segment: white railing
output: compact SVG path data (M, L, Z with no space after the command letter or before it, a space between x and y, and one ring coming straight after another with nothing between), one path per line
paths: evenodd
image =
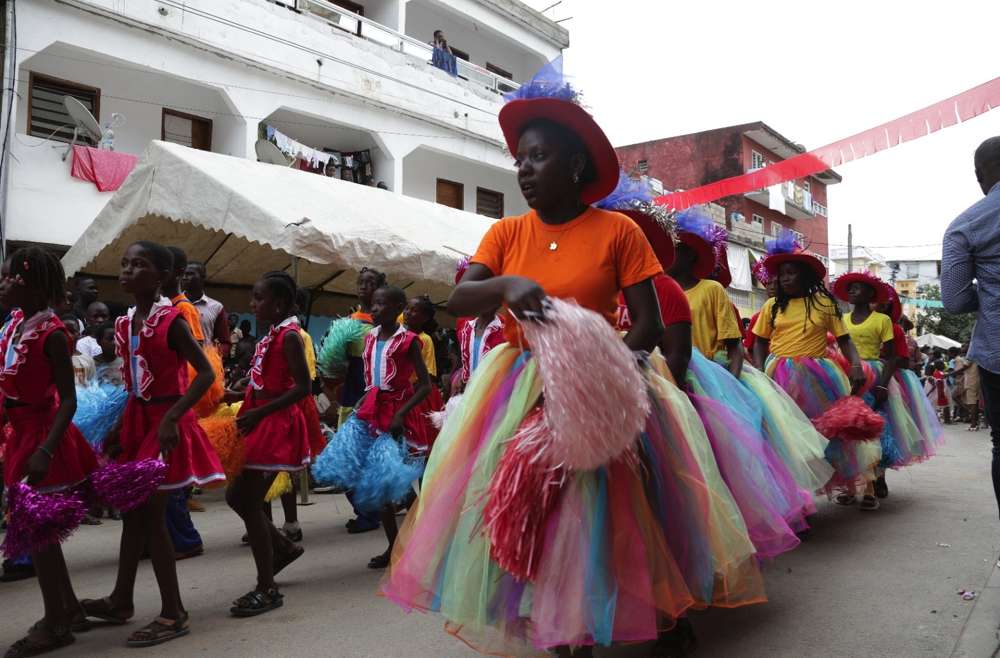
M335 5L325 0L295 0L295 8L303 13L309 14L335 27L370 41L380 44L430 63L433 55L433 47L429 44L420 41ZM477 83L494 92L502 93L516 89L521 85L513 81L493 73L484 68L461 59L457 59L457 70L460 77L472 82Z

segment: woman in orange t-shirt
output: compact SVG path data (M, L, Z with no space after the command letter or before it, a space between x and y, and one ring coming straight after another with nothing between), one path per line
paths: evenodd
M641 466L619 459L591 471L570 470L554 487L513 488L522 504L511 513L523 514L526 531L499 538L495 545L483 528L487 494L520 426L542 403L542 379L518 328L521 322L544 320L546 297L567 298L615 323L618 293L622 290L632 326L623 341L635 351L651 351L663 333L653 281L663 270L640 228L626 216L590 206L609 194L618 182L618 160L605 135L584 110L565 98L566 83L539 85L535 79L500 111L500 123L517 168L519 186L531 211L498 221L488 230L448 304L449 313L469 317L502 305L515 319L505 324L506 343L489 352L470 380L459 408L447 418L428 461L420 496L402 529L383 592L403 607L439 611L446 619L446 628L480 651L500 656L557 649L564 656L575 646L658 639L659 629L671 628L690 606L724 601L732 606L764 599L747 529L714 528L710 550L691 548L682 556L673 541L711 540L699 519L740 518L713 460L714 490L710 491L689 446L678 428L701 428L686 398L684 412L665 408L658 398L646 424L659 423L634 443ZM649 386L676 400L684 396L663 378L643 370ZM578 345L579 358L565 366L587 377L588 345ZM711 517L708 508L722 498L729 500L726 512ZM682 479L678 462L702 479ZM559 91L562 99L533 94L545 89ZM676 519L663 518L661 509L679 510ZM514 553L531 555L527 561L506 561ZM698 579L707 570L707 583Z

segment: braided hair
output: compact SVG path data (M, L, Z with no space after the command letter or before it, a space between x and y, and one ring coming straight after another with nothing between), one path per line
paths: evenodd
M806 321L815 324L812 319L812 310L817 307L815 300L819 297L823 302L820 306L828 306L825 302L829 301L829 307L833 313L839 313L839 307L833 295L826 287L823 281L810 267L798 262L791 262L799 271L799 277L803 290L802 296L804 300ZM792 297L784 290L779 277L774 277L778 282L775 288L775 302L771 309L771 326L774 326L778 312L785 312Z
M10 256L9 275L23 285L26 289L39 296L45 306L54 306L62 303L65 298L65 272L59 259L52 253L42 248L34 246L20 248Z
M388 286L386 275L382 272L366 266L360 269L358 277L359 279L366 274L373 275L376 279L376 290L380 288Z
M427 294L415 296L413 301L417 308L425 315L427 319L423 327L423 332L431 335L435 333L439 326L435 319L436 307Z

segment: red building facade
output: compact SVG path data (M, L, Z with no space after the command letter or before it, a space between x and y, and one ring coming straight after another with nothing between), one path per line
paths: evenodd
M804 152L805 148L787 139L761 121L625 146L616 149L625 172L644 174L660 181L668 191L690 189L726 178L739 175ZM732 242L761 250L764 240L775 236L782 227L798 232L805 247L826 259L829 255L827 186L841 182L841 177L831 169L807 178L789 182L772 191L766 190L720 199L715 202L724 207Z

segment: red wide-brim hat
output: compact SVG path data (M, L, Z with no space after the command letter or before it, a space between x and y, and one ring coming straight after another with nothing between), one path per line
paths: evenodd
M636 223L644 233L664 271L668 271L675 261L675 246L672 236L666 231L651 217L647 214L634 209L616 210L627 216Z
M893 322L898 322L902 315L902 305L898 295L894 289L890 289L889 298L889 303L891 304L890 317Z
M509 152L516 155L520 137L525 127L533 120L545 119L564 126L579 136L590 156L596 171L596 179L582 188L581 200L588 205L607 197L615 188L619 179L619 165L616 153L606 135L590 114L580 106L568 101L550 98L512 100L505 104L499 112L498 118Z
M873 275L867 272L849 272L840 276L834 281L832 291L835 297L843 301L849 301L849 296L848 291L851 284L857 282L865 284L871 287L874 291L873 303L882 304L889 302L889 294L885 282Z
M818 279L823 280L826 276L826 269L822 262L816 257L810 254L803 252L797 252L795 253L779 253L770 255L765 258L764 267L771 276L776 277L781 265L786 262L796 262L804 264L808 267L816 274Z
M718 262L715 270L710 277L720 283L724 288L728 288L732 282L732 275L728 263L728 259L727 248L723 245L720 250L718 257Z
M694 251L696 255L696 260L692 268L692 275L699 279L703 279L710 278L714 272L716 266L714 249L710 243L695 233L685 232L679 232L677 237L680 242L686 245Z

